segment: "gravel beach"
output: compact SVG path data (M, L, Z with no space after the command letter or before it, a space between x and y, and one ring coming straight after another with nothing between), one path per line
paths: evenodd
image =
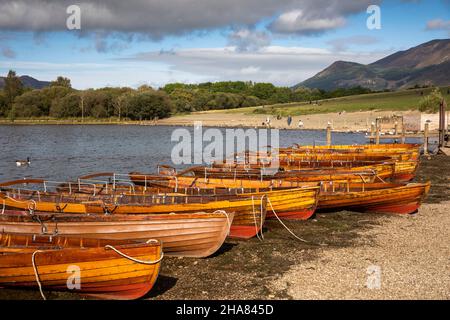
M378 225L369 230L365 230L358 233L358 237L353 246L342 248L325 248L320 250L316 259L296 265L279 278L271 282L269 286L271 291L276 292L285 290L290 298L297 299L450 299L450 200L439 204L426 204L421 207L420 214L413 216L393 216L380 218ZM373 282L374 271L380 280Z

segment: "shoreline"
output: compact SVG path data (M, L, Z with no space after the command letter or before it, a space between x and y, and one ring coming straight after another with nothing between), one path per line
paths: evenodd
M236 128L265 128L285 130L318 130L323 131L330 124L333 132L362 133L370 132L370 126L378 118L388 118L394 116L401 116L408 119L413 118L412 123L417 126L417 122L425 115L417 111L384 111L379 110L367 111L361 111L342 113L322 113L297 116L293 116L291 124L287 125L287 118L277 119L273 116L269 116L264 114L250 114L227 111L202 112L198 112L182 115L176 115L168 118L156 120L135 121L131 120L121 121L111 119L99 120L88 120L82 121L78 119L69 119L65 120L51 119L19 119L12 121L4 119L0 121L0 125L108 125L165 126L192 127L196 121L201 121L203 127ZM268 117L270 120L270 127L265 124ZM418 132L423 130L406 130L410 132ZM299 121L303 122L303 126L299 127ZM429 130L433 131L434 127Z

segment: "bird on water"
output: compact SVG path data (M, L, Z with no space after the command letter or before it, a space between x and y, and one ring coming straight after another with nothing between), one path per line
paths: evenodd
M16 166L18 167L25 166L29 166L31 163L30 159L28 156L26 160L16 160Z

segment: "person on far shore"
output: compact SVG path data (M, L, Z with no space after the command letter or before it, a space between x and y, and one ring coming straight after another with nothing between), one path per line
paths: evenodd
M287 118L287 122L288 126L290 126L292 121L292 118L290 114Z
M301 129L305 128L304 127L303 121L300 119L298 123L298 127Z

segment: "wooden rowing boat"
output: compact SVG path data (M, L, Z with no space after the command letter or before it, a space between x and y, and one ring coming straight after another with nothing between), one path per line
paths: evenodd
M348 181L359 182L363 180L367 182L376 180L377 175L382 178L391 176L394 170L393 164L381 164L374 168L372 166L368 167L364 171L354 170L344 170L340 171L330 170L311 170L303 172L299 175L294 172L285 174L273 175L275 174L264 174L261 172L257 175L250 175L245 172L238 174L223 171L216 175L207 169L206 174L200 175L200 173L194 176L187 176L175 175L177 176L147 174L136 172L130 172L129 177L136 185L140 185L145 187L152 186L165 185L168 181L172 187L181 186L179 187L192 186L202 187L209 184L213 184L219 187L234 188L259 188L282 187L292 187L301 186L306 182L337 181Z
M208 188L188 187L181 188L163 187L149 187L145 189L139 187L134 191L138 194L157 194L164 193L168 196L177 195L193 195L214 196L216 199L225 200L240 198L267 198L267 218L276 218L276 216L287 219L304 220L310 218L314 213L317 203L318 195L320 188L318 183L304 183L301 187L293 188L221 188L214 185L209 185Z
M58 185L58 189L60 193L71 194L76 194L79 192L86 195L95 192L99 195L117 195L122 200L124 196L128 197L134 195L147 195L164 194L168 197L182 195L213 196L216 201L221 200L230 200L238 198L257 198L266 197L270 207L267 217L274 218L274 210L279 217L290 219L306 219L313 215L317 201L317 196L319 189L318 183L302 183L301 187L287 188L277 188L276 190L272 188L221 188L214 185L209 185L208 188L189 187L179 188L173 188L169 186L149 187L135 186L130 189L128 184L122 185L117 181L108 187L104 183L109 183L109 178L113 177L114 173L97 173L78 178L80 180L88 180L92 182L97 182L95 190L91 184L84 188L80 189L67 187L67 183ZM103 184L98 183L102 180ZM238 215L235 218L236 221Z
M226 188L249 188L253 189L262 188L278 188L283 187L290 188L303 187L305 182L292 179L272 179L268 180L229 178L196 177L182 176L157 176L134 172L129 174L131 180L136 184L143 187L144 189L150 187L161 187L182 188L186 187L207 188L215 187ZM362 182L360 181L373 182L377 174L372 171L362 173L358 172L322 175L323 180L319 180L318 182L325 181L341 181L345 182L350 181Z
M270 219L279 218L294 220L305 220L309 218L314 214L317 204L318 196L320 188L317 183L304 184L304 186L297 188L258 188L254 189L236 188L219 188L215 187L207 188L170 188L170 192L194 194L212 194L220 198L241 197L247 197L252 196L259 197L263 196L267 198L267 213L266 217Z
M409 214L417 211L421 203L428 193L430 188L430 182L425 183L411 183L407 184L385 183L376 183L362 184L354 183L346 184L322 185L322 189L319 195L318 210L347 210L361 212L386 213Z
M314 146L302 146L297 144L292 147L286 148L278 148L279 153L284 153L288 154L295 153L313 153L330 153L328 154L344 153L348 154L351 153L382 156L387 156L395 158L399 160L409 161L418 160L420 155L420 144L379 144L351 145Z
M136 299L141 297L151 290L158 276L162 255L161 242L155 240L134 242L130 241L89 239L59 236L41 236L21 234L0 233L0 286L6 287L33 288L40 286L44 289L59 291L70 291L82 294L87 294L106 299ZM76 277L80 277L72 281L72 277Z
M121 215L66 214L62 213L34 213L31 217L28 211L5 210L0 216L0 230L8 233L31 234L49 233L72 237L82 237L86 239L142 240L157 239L164 244L164 253L168 255L200 258L209 256L216 252L223 244L227 236L235 213L212 213L172 214Z
M214 196L171 194L121 194L116 196L106 195L106 197L98 195L90 197L90 201L83 200L85 196L81 198L77 194L69 195L42 192L38 194L23 192L17 193L10 191L6 193L0 192L0 199L7 208L40 212L110 214L143 214L192 213L201 211L214 212L218 210L234 213L229 236L231 237L247 239L257 235L264 223L266 214L266 200L264 195L253 195L237 197L232 197L225 199Z
M239 168L229 169L225 167L220 168L210 167L194 167L187 169L175 176L179 178L184 175L190 174L200 178L227 179L235 180L236 179L242 179L262 181L267 180L277 180L307 182L338 181L345 181L349 180L353 182L358 182L364 179L360 176L371 172L379 178L384 179L396 179L395 171L396 169L396 163L385 162L366 166L346 168L318 169L285 170L279 171L284 167L276 168ZM416 169L415 162L412 167L404 166L405 174ZM136 184L136 179L131 173L131 178Z

